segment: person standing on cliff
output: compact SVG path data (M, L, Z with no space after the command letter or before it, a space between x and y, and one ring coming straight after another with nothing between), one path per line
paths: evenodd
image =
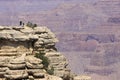
M22 27L24 27L24 23L21 21L20 20L19 25Z

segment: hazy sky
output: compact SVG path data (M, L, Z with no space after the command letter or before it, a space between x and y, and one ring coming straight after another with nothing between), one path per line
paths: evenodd
M63 3L67 3L65 2L69 3L72 2L73 4L73 2L77 3L86 2L94 2L99 0L0 0L0 13L9 12L13 12L11 13L16 12L30 12L32 8L32 11L38 11L39 10L40 11L53 9L59 5Z

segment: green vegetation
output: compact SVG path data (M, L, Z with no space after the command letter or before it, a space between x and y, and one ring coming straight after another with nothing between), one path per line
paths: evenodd
M29 22L25 25L32 28L38 27L37 26L37 24L32 24L34 23L27 21Z
M54 68L52 66L50 70L48 67L50 62L48 58L46 57L44 52L43 51L39 51L41 52L35 54L35 58L36 57L42 60L42 64L45 66L43 67L47 72L48 74L53 75L54 73Z
M49 64L49 59L46 57L44 52L42 50L40 53L36 53L35 56L36 57L42 60L42 64L43 64L45 69L47 69Z
M55 74L54 73L54 68L52 66L51 69L47 69L47 73L51 75Z

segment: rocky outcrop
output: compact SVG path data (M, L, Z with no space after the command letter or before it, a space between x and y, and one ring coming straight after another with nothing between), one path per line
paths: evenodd
M30 79L31 78L36 79L40 78L38 79L42 79L46 78L47 73L46 72L43 68L43 64L41 62L43 61L39 59L34 57L35 56L26 56L24 53L21 57L15 58L9 61L11 62L8 64L8 68L10 69L6 70L6 71L5 75L4 75L6 79L10 80L21 79Z
M89 76L76 76L75 75L74 80L91 80L93 79Z
M63 79L65 75L69 75L70 73L66 66L67 66L67 62L65 58L62 54L58 53L56 48L55 47L55 43L58 42L58 41L53 33L46 27L36 27L33 29L29 27L26 26L22 27L4 27L0 26L0 42L1 40L0 47L0 58L1 56L0 65L0 76L1 78L5 78L8 80L28 79L28 80L32 79L34 80L38 79L51 80L62 80L62 77ZM53 67L55 71L54 72L53 76L48 74L44 67L44 65L42 62L42 60L35 57L34 57L36 53L39 53L39 56L41 52L44 52L46 56L50 61L49 67ZM55 59L54 61L52 60ZM56 77L57 76L59 77Z
M50 60L50 64L49 67L53 67L54 69L54 75L65 78L69 76L70 76L70 71L71 70L67 69L68 62L67 62L65 57L59 53L57 52L49 52L47 53L46 54L46 55L49 59Z
M50 65L47 67L51 68L49 69L54 68L54 75L57 76L64 78L65 78L70 75L70 71L67 67L68 63L66 60L66 59L63 55L56 51L58 50L55 48L55 43L59 41L55 38L55 36L49 29L43 28L41 32L40 30L42 29L39 27L37 28L35 28L35 33L38 37L38 40L35 42L34 47L34 52L37 53L41 52L42 50L44 52L46 57L48 57L48 58L50 61Z
M38 39L34 44L34 52L35 50L37 54L37 50L39 53L39 51L52 52L56 51L55 44L57 42L58 42L57 38L55 36L55 34L54 34L48 29L44 27L45 28L39 27L38 27L34 29L35 35L39 36L38 37Z

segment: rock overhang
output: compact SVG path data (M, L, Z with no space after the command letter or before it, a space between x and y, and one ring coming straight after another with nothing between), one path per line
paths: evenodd
M55 38L53 40L54 42L58 42L58 40L56 39L54 34L46 27L37 27L33 29L29 27L23 27L19 26L21 27L14 26L16 27L10 26L0 26L0 40L4 40L17 41L35 41L39 39L39 35L38 37L37 34L42 34L40 35L42 36L40 37L45 37L47 38L52 37L50 38ZM42 35L43 34L44 34L47 33L47 36L48 36L49 35L49 37L48 37L44 36L46 35Z

